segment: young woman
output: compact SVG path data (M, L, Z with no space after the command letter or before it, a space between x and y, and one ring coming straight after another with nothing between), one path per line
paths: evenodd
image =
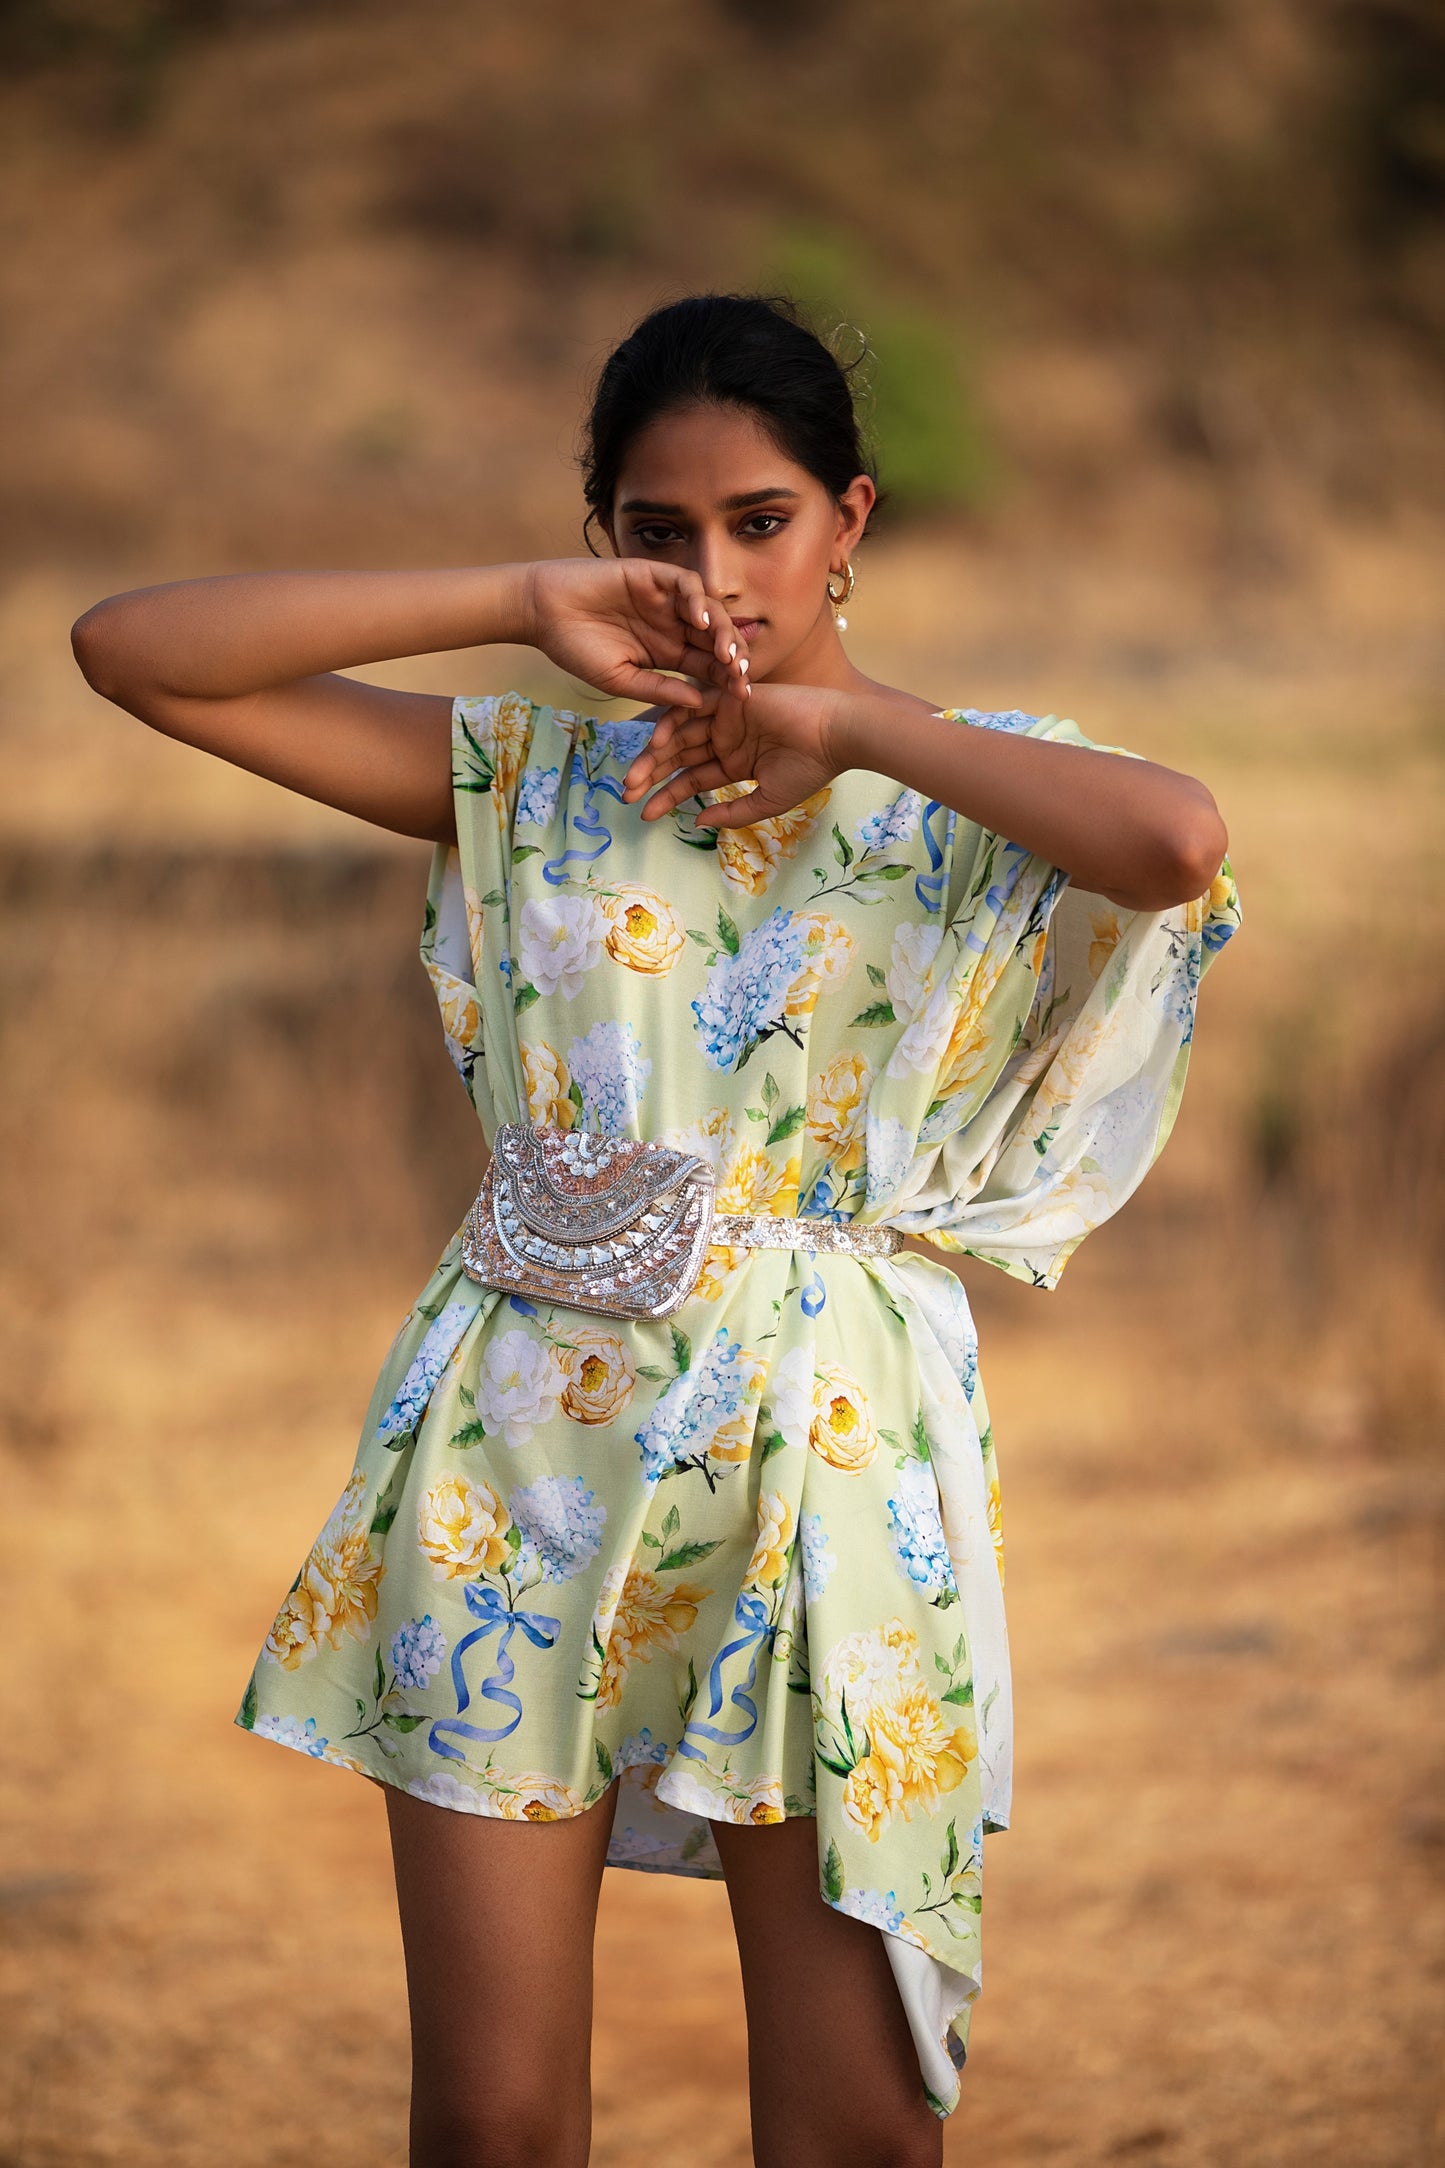
M109 598L75 626L79 663L97 690L168 734L436 848L422 940L450 1047L486 1133L547 1146L590 1213L614 1166L680 1170L714 1204L671 1315L618 1316L610 1264L634 1242L651 1270L669 1203L593 1246L571 1224L528 1232L522 1175L499 1157L486 1239L524 1243L491 1277L458 1232L403 1328L379 1379L352 1475L273 1625L237 1719L250 1730L386 1785L414 2030L412 2158L419 2168L560 2168L588 2157L592 1930L603 1864L726 1877L746 1991L755 2158L767 2168L938 2163L978 1990L982 1834L1008 1825L1011 1724L995 1455L962 1283L918 1238L1051 1289L1080 1240L1128 1196L1164 1144L1184 1078L1200 973L1239 919L1220 813L1201 782L1086 739L1071 722L954 708L868 679L848 660L839 612L876 495L843 372L785 304L702 295L650 315L607 361L591 414L584 482L610 557L434 572L277 574L198 580ZM408 695L336 675L352 665L494 641L531 644L607 695L654 704L630 722L601 722L527 700Z

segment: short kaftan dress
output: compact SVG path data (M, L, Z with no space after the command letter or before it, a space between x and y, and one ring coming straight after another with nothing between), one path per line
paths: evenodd
M842 1253L712 1248L696 1290L671 1321L627 1323L486 1290L463 1275L455 1236L402 1328L377 1383L351 1478L276 1618L237 1718L249 1730L453 1810L514 1820L576 1815L621 1780L610 1863L708 1877L721 1872L709 1825L816 1817L821 1898L884 1933L934 2111L955 2106L980 1968L982 1835L1008 1826L1012 1736L997 1471L968 1302L954 1272L912 1251L873 1261ZM510 694L453 703L456 846L435 853L422 944L451 1051L486 1133L517 1118L669 1143L702 1154L717 1171L717 1210L898 1226L1050 1289L1077 1244L1129 1196L1164 1144L1182 1089L1201 974L1239 922L1229 866L1193 905L1132 913L1077 889L1049 862L877 773L851 770L786 814L718 834L696 828L696 801L648 825L620 785L652 722L591 720ZM1087 746L1071 721L958 709L950 720Z

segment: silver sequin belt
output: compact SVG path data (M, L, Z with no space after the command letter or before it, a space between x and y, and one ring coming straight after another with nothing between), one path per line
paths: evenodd
M892 1256L903 1246L905 1238L900 1229L880 1225L862 1226L816 1219L755 1214L715 1214L711 1224L711 1241L726 1247L837 1252L862 1257Z

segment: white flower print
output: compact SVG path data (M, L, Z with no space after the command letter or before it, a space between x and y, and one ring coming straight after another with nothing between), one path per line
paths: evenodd
M935 987L920 1012L913 1017L890 1057L886 1072L890 1078L904 1078L911 1072L926 1072L938 1068L957 1021L958 995L950 979Z
M901 1187L909 1172L914 1156L916 1141L914 1133L908 1125L894 1118L876 1116L870 1113L867 1124L867 1182L866 1205L870 1209L889 1198Z
M913 1018L922 1000L924 982L943 938L943 928L934 922L904 922L895 929L890 960L886 975L887 992L898 1021L904 1024Z
M478 1416L488 1433L502 1433L508 1447L515 1449L525 1443L533 1428L554 1419L566 1380L551 1350L522 1329L512 1329L497 1336L487 1343L479 1365L476 1402Z
M487 1815L489 1811L484 1793L465 1784L448 1770L437 1770L424 1779L415 1779L406 1786L411 1795L438 1806L477 1815Z
M778 1362L770 1382L771 1405L777 1430L788 1446L806 1449L814 1411L815 1342L810 1340L794 1347Z
M521 911L518 960L524 978L546 998L560 991L564 999L573 1000L580 993L585 975L601 960L607 929L606 917L594 897L566 894L544 898L528 897Z

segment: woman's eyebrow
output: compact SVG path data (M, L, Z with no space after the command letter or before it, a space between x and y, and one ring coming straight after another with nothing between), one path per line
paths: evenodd
M800 493L783 485L734 495L719 501L718 510L733 511L751 508L764 503L783 499L796 501ZM623 513L638 513L676 517L683 516L685 508L679 504L631 497L623 502L620 509Z

